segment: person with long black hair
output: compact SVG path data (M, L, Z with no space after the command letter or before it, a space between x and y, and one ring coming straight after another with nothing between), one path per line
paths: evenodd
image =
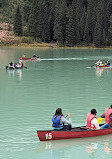
M71 125L72 121L71 118L71 114L69 113L66 115L70 118L69 119L68 121L63 115L62 110L63 109L60 108L56 109L56 111L52 118L52 126L53 126L55 130L71 130Z

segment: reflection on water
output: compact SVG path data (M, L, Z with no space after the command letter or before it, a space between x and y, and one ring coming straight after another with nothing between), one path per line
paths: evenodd
M91 144L86 146L86 151L89 153L94 153L95 151L98 147L98 143L91 143Z
M87 138L72 139L62 140L51 141L43 142L39 142L37 149L37 152L40 153L44 152L45 151L52 151L54 154L54 151L61 150L59 151L63 150L62 151L66 149L70 149L70 150L74 149L73 150L78 148L78 151L80 147L80 151L78 152L84 151L84 153L86 153L92 158L94 158L96 155L98 151L100 151L103 158L105 158L106 153L107 154L109 155L111 151L112 147L112 135L104 135L106 136L102 136ZM67 156L62 156L65 157ZM70 153L69 151L68 153Z
M109 70L111 70L111 68L96 68L96 73L97 77L101 77L102 76L105 71L108 77Z
M15 70L7 70L7 71L9 75L9 77L14 77L15 75L19 76L19 80L23 79L22 78L22 70L21 69L17 69Z
M104 69L100 68L96 68L96 74L98 77L102 77L101 76L103 73Z
M111 149L109 147L109 142L105 142L104 145L104 150L108 155L110 153Z
M91 143L86 146L86 151L89 155L91 158L96 158L96 155L98 151L101 153L100 156L100 158L107 158L108 156L106 155L111 155L111 150L110 146L112 145L112 143L111 143L108 141L104 141L103 144L99 143Z

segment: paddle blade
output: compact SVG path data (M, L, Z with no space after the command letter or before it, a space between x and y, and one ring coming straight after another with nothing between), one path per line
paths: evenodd
M98 118L98 123L101 123L104 119L105 118Z
M23 67L27 69L26 65L25 67L24 65Z
M6 66L6 71L9 67L10 66Z

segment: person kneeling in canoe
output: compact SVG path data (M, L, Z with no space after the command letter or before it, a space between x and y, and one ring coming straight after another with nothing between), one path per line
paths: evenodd
M86 128L89 129L100 129L100 127L98 123L98 121L96 115L97 112L96 109L92 109L91 111L92 112L87 114L86 123Z
M56 111L52 118L52 125L54 128L54 130L71 130L71 123L72 123L71 119L71 115L72 114L68 113L69 120L68 120L64 117L62 113L62 109L61 108L57 108L59 109L56 109Z
M105 118L105 124L101 127L104 128L112 127L112 105L110 105L110 108L106 108L104 114L101 115L102 118Z

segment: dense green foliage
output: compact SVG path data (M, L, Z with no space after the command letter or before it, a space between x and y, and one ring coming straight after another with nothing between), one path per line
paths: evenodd
M15 27L15 23L17 20L19 24L22 27L22 23L23 25L23 35L28 36L35 40L35 41L46 42L48 43L53 41L58 43L59 45L64 46L75 46L84 44L87 45L93 45L99 47L112 45L112 0L1 0L0 5L0 14L2 14L2 21L6 21L14 24L14 28ZM19 12L21 13L17 16L15 16L17 13L17 6L21 7L20 8ZM15 34L22 35L22 28L21 29L21 33L19 34L14 30ZM24 28L26 28L26 31L24 31Z
M22 36L23 32L22 27L22 18L19 7L18 5L14 19L14 23L13 26L14 24L13 29L14 33L18 36Z

